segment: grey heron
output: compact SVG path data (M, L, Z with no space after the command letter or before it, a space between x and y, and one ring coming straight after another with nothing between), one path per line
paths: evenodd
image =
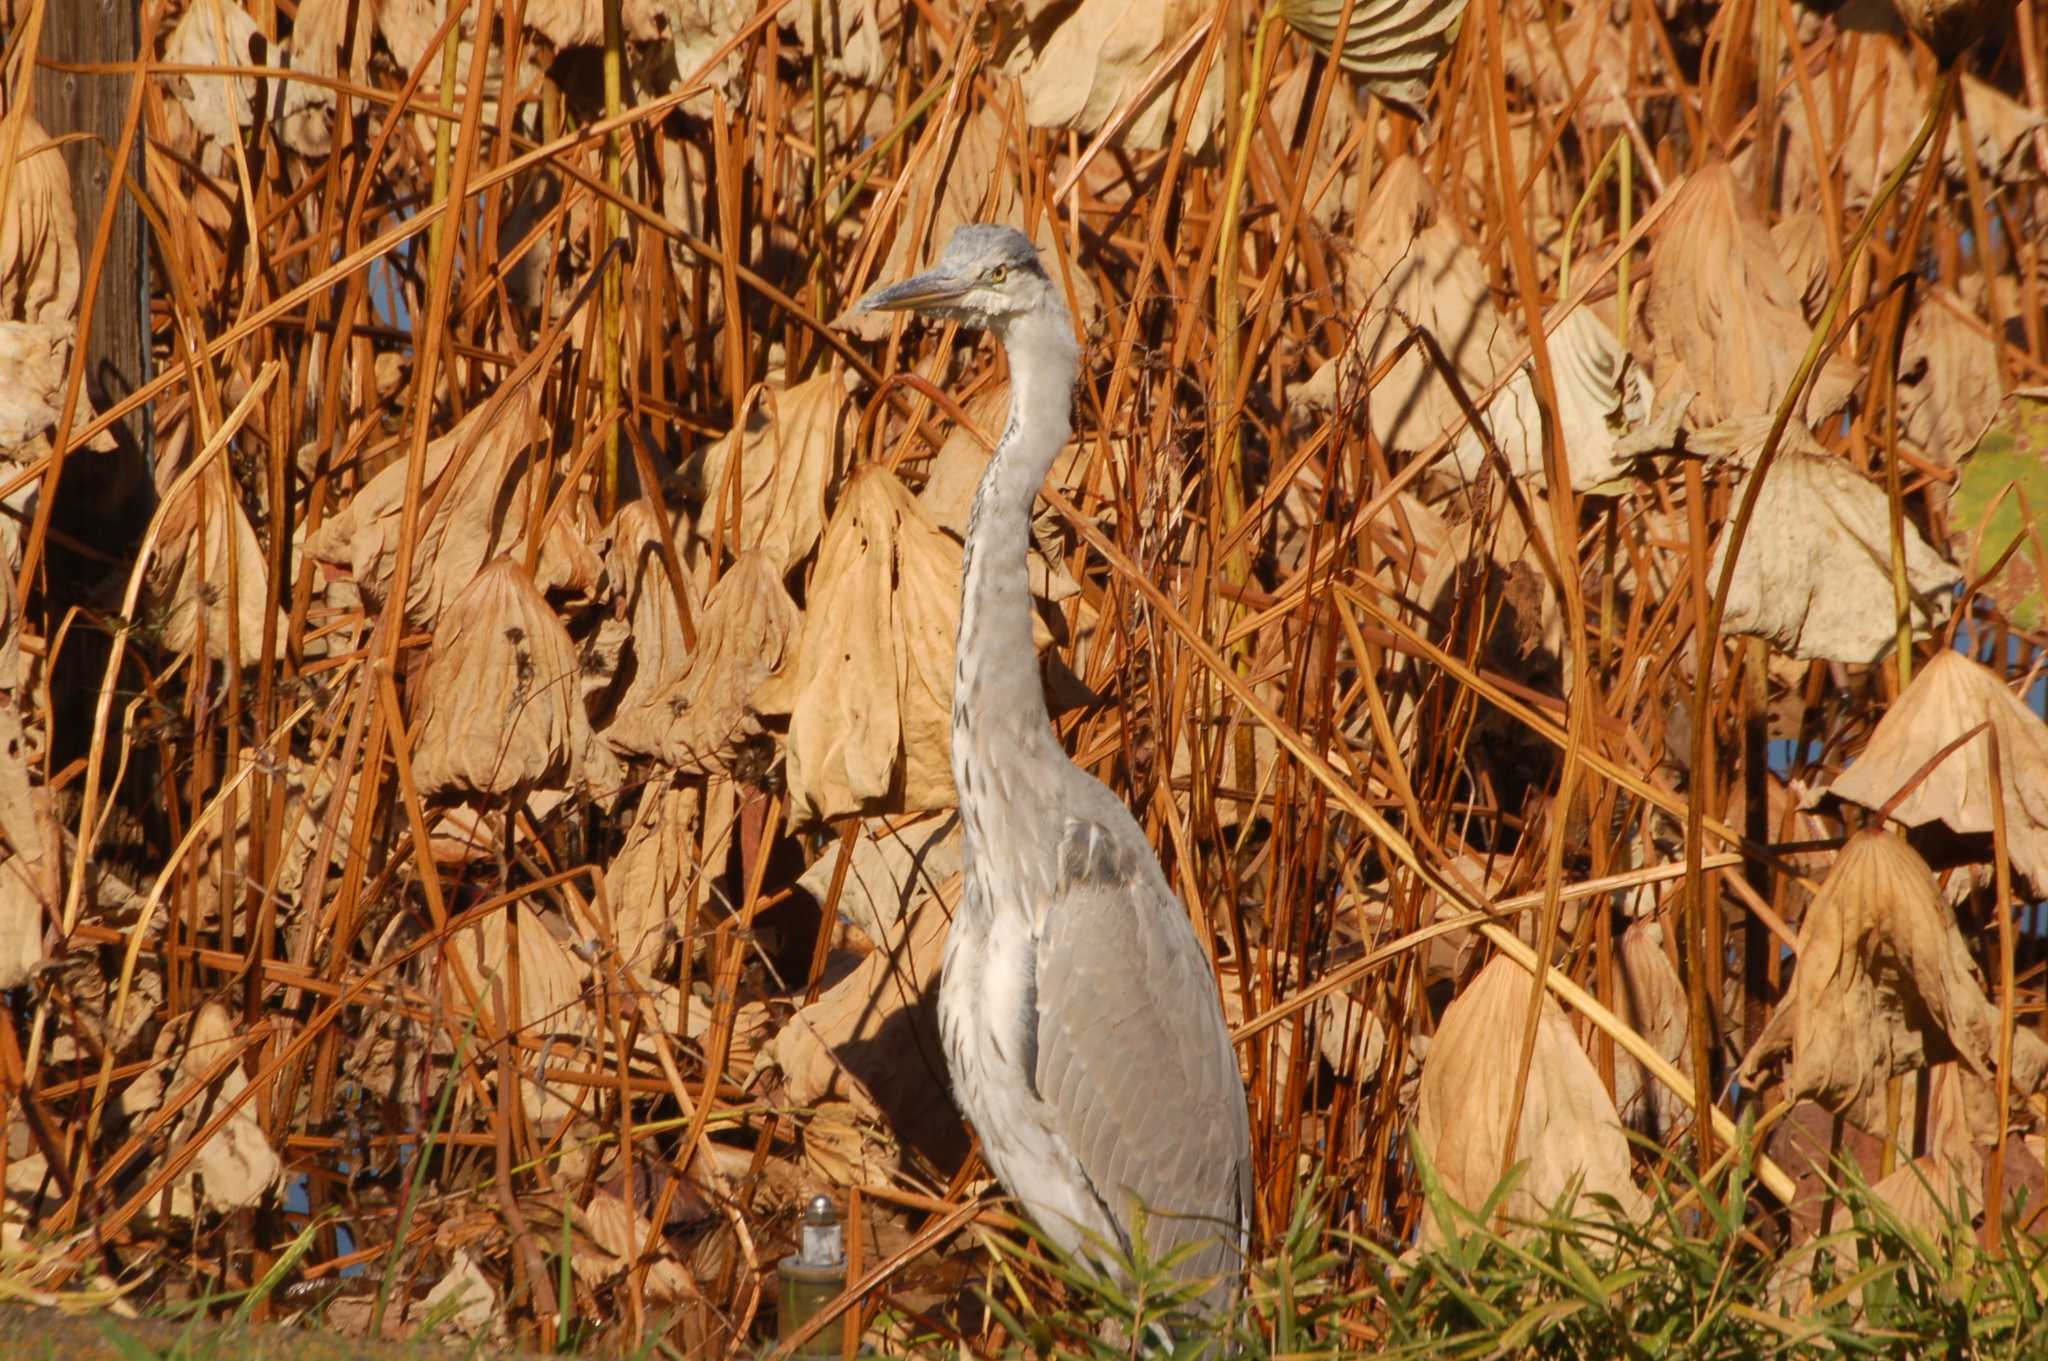
M1029 238L1005 226L969 225L958 228L932 269L863 297L856 311L910 311L991 331L1008 352L1011 392L1007 425L977 488L966 538L951 729L951 758L963 828L963 891L945 947L938 1010L955 1097L975 1128L991 1168L1054 1244L1109 1271L1116 1251L1129 1253L1140 1212L1154 1258L1188 1247L1177 1269L1184 1280L1214 1281L1204 1298L1213 1307L1231 1295L1246 1252L1252 1191L1247 1102L1214 975L1187 916L1134 817L1106 787L1070 761L1052 733L1032 639L1027 560L1032 505L1069 431L1079 352L1069 312Z

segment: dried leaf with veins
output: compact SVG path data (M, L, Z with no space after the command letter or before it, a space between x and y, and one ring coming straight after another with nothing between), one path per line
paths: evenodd
M1362 318L1346 349L1289 392L1290 405L1300 411L1323 412L1364 402L1374 436L1391 450L1419 451L1465 418L1452 392L1421 348L1411 345L1369 395L1363 391L1365 380L1414 326L1432 335L1470 394L1482 391L1515 355L1515 341L1494 306L1478 255L1451 222L1439 217L1435 195L1414 158L1404 157L1389 167L1364 218L1362 240L1343 251L1346 314Z
M1584 491L1622 475L1633 458L1622 438L1626 431L1649 420L1655 395L1646 376L1628 361L1610 327L1587 306L1569 313L1548 336L1548 353L1557 399L1558 436L1567 461L1573 490ZM1515 476L1544 479L1543 426L1532 359L1520 367L1491 403L1479 408L1510 470ZM1477 431L1468 426L1452 446L1447 461L1466 482L1478 478L1487 461L1487 447Z
M709 593L699 616L697 646L682 674L664 692L651 696L639 731L650 755L678 770L698 773L729 772L744 745L762 733L761 714L788 712L788 687L805 623L784 586L772 555L752 551L739 557ZM612 742L611 728L601 735Z
M503 1334L505 1329L503 1305L496 1285L482 1270L466 1247L457 1247L451 1256L448 1269L413 1310L422 1319L440 1319L440 1331L474 1339Z
M272 630L272 658L283 656L288 618L272 601L266 553L248 519L225 464L217 457L172 501L161 507L160 546L145 575L145 595L152 610L160 612L162 645L174 652L190 652L204 643L204 656L242 670L257 665L263 657L265 628Z
M64 391L73 350L74 333L70 323L0 322L0 468L12 470L13 465L42 458L47 451L48 439L62 414ZM81 388L73 418L73 430L94 418L94 409ZM102 431L83 446L99 453L116 447L111 431ZM23 514L36 489L34 481L6 501ZM18 534L18 529L0 528L0 543Z
M1799 82L1788 82L1780 99L1785 138L1782 193L1788 202L1816 202L1819 197L1817 176L1826 175L1849 212L1861 212L1914 139L1932 88L1917 76L1905 42L1883 34L1844 34L1841 48L1830 58L1827 78L1810 82L1821 132L1817 145L1809 126L1806 98ZM2042 167L2026 165L2042 117L1973 75L1962 76L1963 118L1951 129L1943 153L1943 173L1959 187L1967 181L1960 141L1967 122L1979 167L1995 184L2020 184L2040 175Z
M898 948L913 908L923 899L934 896L961 870L961 850L957 815L934 815L902 825L902 819L866 819L851 844L836 913L864 935L874 949L889 952ZM833 843L797 881L823 908L828 901L841 856L840 843Z
M705 542L720 541L727 552L762 551L780 572L787 572L812 551L823 525L825 489L834 479L850 446L857 413L849 398L847 377L836 368L827 368L787 391L767 386L757 390L742 427L723 436L705 451L701 475L703 504L698 533Z
M1687 990L1664 948L1664 924L1647 920L1634 923L1621 935L1615 1013L1683 1073L1691 1072L1690 1047L1687 1043ZM1614 1054L1616 1107L1623 1120L1640 1125L1660 1138L1688 1118L1687 1107L1669 1088L1655 1079L1643 1065L1617 1046Z
M802 647L797 659L785 767L792 811L800 820L827 819L853 812L912 811L952 806L956 801L949 758L954 639L958 629L961 547L928 520L902 484L887 469L870 464L854 472L825 536L812 579Z
M1831 240L1825 216L1817 211L1809 210L1784 214L1770 229L1773 247L1798 293L1801 313L1810 322L1817 318L1832 286L1835 269L1834 259L1830 252Z
M1103 129L1126 99L1134 97L1167 54L1210 11L1196 0L1079 0L1037 49L1018 79L1026 100L1025 118L1032 127L1068 129L1089 137ZM1195 101L1191 117L1181 115L1184 72L1161 83L1124 124L1116 144L1132 152L1160 149L1171 131L1181 138L1185 151L1200 152L1207 144L1221 115L1221 63L1216 63Z
M1528 14L1502 50L1506 75L1531 88L1544 108L1562 108L1584 82L1588 86L1576 112L1589 128L1624 128L1633 121L1627 104L1629 41L1627 30L1610 21L1608 5L1586 3L1553 25L1542 11Z
M549 438L529 386L482 402L426 448L419 527L407 597L408 618L434 627L448 601L471 583L486 562L502 554L525 560L530 524L549 498L537 494L533 451ZM305 552L314 559L346 568L367 600L381 605L395 569L406 487L406 465L402 458L379 471L343 508L306 536ZM587 500L579 495L547 527L535 576L539 589L589 592L599 581L602 566L589 545L598 537L585 518Z
M848 1101L828 1101L818 1104L802 1125L803 1163L812 1176L827 1185L835 1187L892 1185L902 1164L901 1150L886 1126Z
M1902 839L1868 830L1847 841L1801 923L1791 990L1741 1066L1746 1081L1789 1053L1788 1095L1815 1099L1866 1129L1882 1130L1888 1079L1955 1057L1981 1075L1991 1072L1998 1056L1999 1014L1977 980L1967 947L1924 862ZM2013 1089L2022 1095L2039 1089L2048 1064L2048 1046L2026 1029L2014 1035Z
M1466 0L1353 0L1339 62L1379 97L1413 113L1422 108L1435 70L1456 40ZM1344 21L1345 0L1280 0L1280 15L1324 54L1330 55Z
M20 117L18 155L10 168L6 202L0 204L0 320L64 327L67 335L77 317L81 283L81 256L71 182L63 154L40 124L21 110L13 110L9 118Z
M1908 325L1899 359L1899 416L1905 433L1939 466L1954 467L1975 445L1996 418L2004 387L2000 377L1995 343L1973 317L1965 318L1966 305L1955 295L1942 291L1922 295Z
M473 925L453 934L452 952L461 959L486 1006L498 1007L496 987L512 987L506 918L508 911L517 918L518 988L516 999L507 992L506 999L516 1003L516 1011L504 1019L515 1022L521 1033L579 1035L591 1025L582 999L589 969L560 942L539 914L522 903L483 914Z
M1802 359L1810 334L1801 309L1801 292L1780 262L1766 225L1743 185L1725 162L1713 162L1672 191L1681 195L1651 250L1652 275L1644 304L1652 365L1660 388L1691 386L1699 391L1693 414L1700 424L1711 425L1732 416L1773 412ZM1822 365L1802 411L1814 423L1842 408L1859 378L1854 368L1832 357Z
M177 1219L193 1219L201 1205L213 1212L250 1208L262 1202L281 1178L284 1167L257 1122L255 1102L245 1102L203 1145L170 1187L170 1214ZM167 1025L158 1036L151 1066L121 1093L121 1110L130 1117L145 1117L221 1061L247 1047L241 1027L221 1003L208 1001L183 1024ZM211 1093L186 1102L171 1124L168 1136L171 1147L183 1147L219 1111L249 1088L249 1080L240 1063L230 1063L213 1081Z
M2048 889L2048 726L1994 674L1962 653L1945 649L1935 653L1883 715L1857 759L1829 787L1826 794L1873 809L1890 807L1890 817L1909 828L1939 822L1962 835L1989 836L1995 831L1990 742L1998 742L2007 840L2012 866L2039 891ZM1989 727L1947 754L1923 779L1919 774L1930 760L1980 724ZM1918 777L1918 782L1902 800L1897 796Z
M577 1240L572 1250L572 1265L578 1279L591 1286L616 1279L642 1261L649 1240L650 1220L610 1191L594 1192L575 1222L586 1233L590 1247ZM642 1286L651 1302L676 1305L691 1297L694 1289L680 1263L664 1254L648 1258Z
M947 909L936 897L923 897L911 908L890 947L874 951L811 1003L801 1008L762 1050L755 1069L772 1068L780 1075L780 1100L806 1107L827 1099L848 1100L863 1119L883 1119L904 1141L929 1156L964 1153L964 1132L946 1097L946 1070L934 1010L925 1001L936 989L947 926Z
M1450 1197L1467 1207L1483 1204L1499 1182L1513 1113L1518 1061L1534 979L1512 960L1495 958L1447 1007L1423 1063L1415 1129ZM1632 1216L1645 1204L1631 1177L1628 1145L1612 1100L1561 1009L1547 996L1543 997L1514 1154L1530 1166L1502 1207L1511 1216L1537 1217L1549 1212L1576 1183L1579 1196L1609 1194ZM1441 1241L1433 1215L1424 1217L1423 1242Z
M61 835L47 787L34 780L31 744L20 712L12 701L0 695L0 988L20 987L43 958L45 929L54 924L61 906L61 872L55 852L61 844ZM11 595L11 582L0 588L0 595ZM0 628L8 623L0 616Z
M198 135L197 159L205 174L232 187L237 182L235 152L241 141L242 130L253 125L258 100L265 97L266 82L255 75L221 74L181 74L165 77L177 95L180 107ZM171 65L205 67L265 67L270 44L252 17L232 0L203 0L188 7L165 43L164 61Z
M705 606L696 576L683 567L681 600L664 561L658 510L644 497L621 507L608 531L604 550L606 591L622 608L626 630L618 667L627 677L602 736L620 753L655 756L664 750L664 737L674 720L671 703L689 668L692 654L684 636L684 619L701 626ZM688 543L689 527L686 518L671 533L673 543Z
M701 875L694 854L703 798L693 783L664 783L647 788L621 848L604 871L605 899L611 909L613 931L621 960L644 978L652 978L673 933L688 912L690 891Z
M578 659L569 635L518 562L501 557L486 566L444 612L414 693L413 775L423 796L453 793L489 799L572 782L578 775L582 741Z
M1731 578L1722 634L1764 636L1796 658L1868 663L1886 656L1897 642L1893 587L1889 566L1891 534L1887 496L1842 458L1792 448L1779 456L1769 470ZM1904 529L1909 613L1914 638L1925 638L1948 617L1962 573L1931 549L1909 520ZM1715 543L1707 580L1717 582L1727 550L1728 526Z

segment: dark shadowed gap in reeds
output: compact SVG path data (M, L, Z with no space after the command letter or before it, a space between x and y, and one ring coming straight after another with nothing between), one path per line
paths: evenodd
M975 219L1029 231L1087 333L1073 444L1055 469L1032 560L1041 660L1061 742L1135 809L1211 955L1250 1091L1258 1185L1246 1350L1263 1355L2028 1354L2039 1334L2048 974L2048 729L2041 720L2048 442L2048 14L2033 0L1914 35L1872 6L1826 14L1780 0L1429 4L941 4L804 0L784 8L605 0L140 0L142 71L103 164L136 149L149 278L125 280L23 93L57 0L0 0L0 749L0 968L7 1286L38 1298L123 1287L136 1306L626 1355L720 1356L772 1336L776 1275L805 1194L830 1190L852 1224L848 1339L933 1352L1100 1354L1161 1300L1100 1292L1017 1242L951 1105L929 1005L959 862L946 748L961 532L1008 390L988 343L840 314ZM125 393L84 372L93 307L144 287L155 377ZM132 528L98 512L107 430L146 422L154 459Z

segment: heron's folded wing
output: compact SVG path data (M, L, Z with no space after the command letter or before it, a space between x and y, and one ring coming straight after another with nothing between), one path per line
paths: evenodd
M1069 824L1067 845L1094 853L1066 856L1062 888L1044 908L1037 955L1038 1044L1034 1068L1039 1095L1057 1111L1061 1130L1117 1224L1131 1225L1133 1199L1147 1210L1146 1241L1155 1258L1190 1242L1204 1242L1181 1270L1188 1275L1220 1276L1237 1268L1239 1228L1249 1200L1249 1138L1243 1085L1217 996L1215 981L1183 909L1150 863L1131 864L1132 856L1103 853L1108 831L1086 824Z

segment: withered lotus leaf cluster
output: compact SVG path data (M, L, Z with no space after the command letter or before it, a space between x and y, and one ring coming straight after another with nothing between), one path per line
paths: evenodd
M0 987L4 1244L75 1261L83 1243L141 1268L148 1305L294 1272L311 1283L394 1262L387 1309L345 1292L321 1305L332 1326L531 1348L581 1328L597 1350L721 1357L754 1346L806 1197L835 1194L882 1286L861 1319L876 1354L1015 1352L1003 1315L1049 1318L1056 1284L1012 1261L985 1309L986 1236L916 1237L986 1192L952 1101L932 999L963 874L949 748L964 536L1014 389L1001 347L963 327L850 305L929 264L964 223L1022 231L1072 314L1084 361L1027 557L1036 653L1058 742L1132 810L1194 921L1241 1055L1255 1129L1258 1251L1298 1208L1304 1152L1325 1160L1343 1233L1433 1243L1424 1175L1474 1207L1521 1165L1505 1215L1657 1215L1660 1189L1703 1148L1699 1090L1731 1121L1787 1110L1770 1150L1742 1227L1759 1230L1794 1173L1784 1270L1815 1277L1829 1146L1863 1151L1876 1194L1929 1234L2045 1193L2039 897L2048 891L2048 727L2039 715L2048 505L2048 109L2037 78L2048 12L1978 0L1873 5L1287 0L1265 9L1177 0L523 0L174 0L142 6L141 52L80 59L69 0L0 14ZM1386 1323L1362 1255L1338 1253L1327 1300L1363 1300L1299 1350L1352 1349ZM1904 166L1947 61L1960 77L1949 119ZM120 96L111 126L75 125L65 87ZM1829 1286L1751 1301L1799 1330ZM1556 924L1542 998L1520 962Z

